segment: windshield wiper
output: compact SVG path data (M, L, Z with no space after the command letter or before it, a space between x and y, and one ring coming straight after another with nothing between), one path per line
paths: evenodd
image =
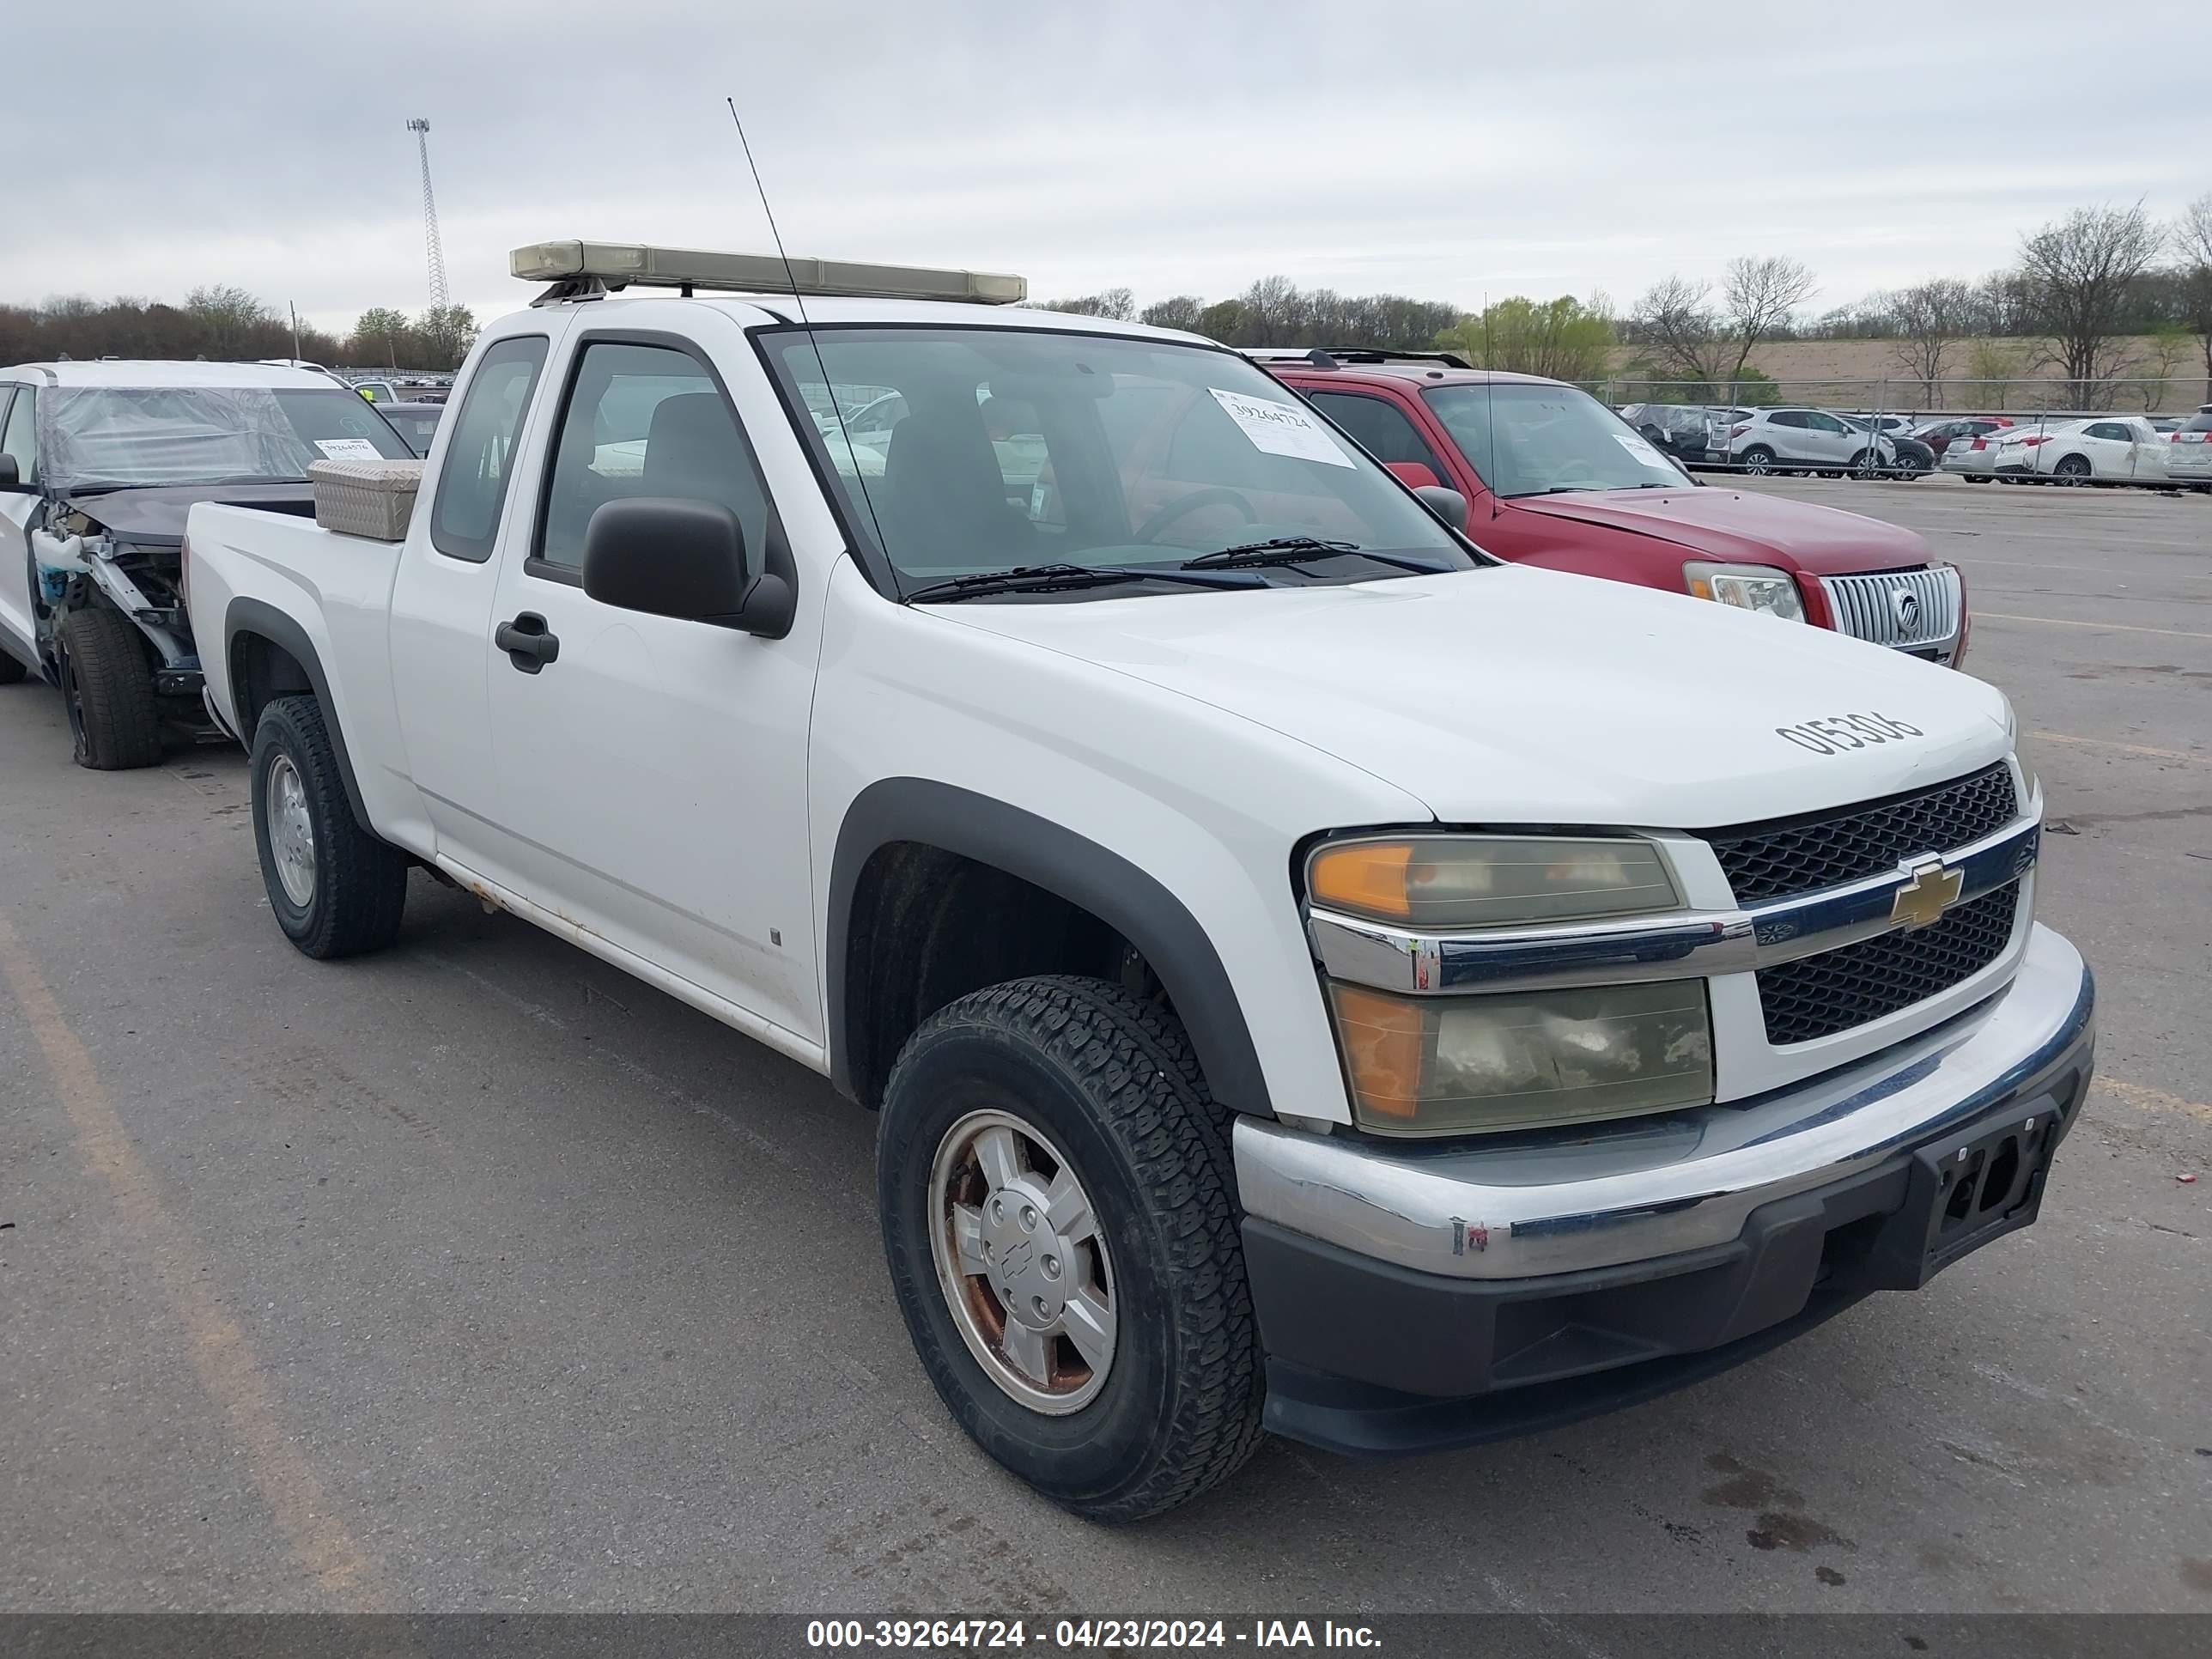
M1292 535L1234 545L1184 561L1180 568L1186 571L1302 564L1350 553L1412 573L1436 574L1453 568L1449 565L1406 558L1364 549L1352 542Z
M928 583L903 595L907 602L952 601L997 592L1049 592L1133 582L1158 581L1208 588L1264 586L1261 580L1212 579L1153 567L1100 567L1055 562L964 575Z

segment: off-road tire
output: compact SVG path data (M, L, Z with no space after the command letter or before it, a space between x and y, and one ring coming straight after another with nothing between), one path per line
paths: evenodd
M131 769L155 765L161 759L161 722L143 636L128 617L103 605L95 605L69 612L58 632L60 686L68 702L75 759L89 769Z
M1264 1393L1259 1342L1245 1273L1229 1153L1229 1114L1212 1098L1182 1026L1159 1006L1100 980L1056 975L1008 981L963 996L927 1019L906 1044L887 1085L878 1133L878 1212L895 1292L921 1362L956 1421L997 1462L1075 1514L1102 1522L1133 1522L1185 1503L1234 1474L1257 1446ZM1033 1122L1063 1150L1091 1197L1112 1266L1119 1330L1113 1362L1097 1396L1073 1413L1050 1416L1012 1399L979 1365L957 1328L932 1255L930 1175L939 1143L965 1114L989 1106Z
M303 953L319 959L336 958L380 950L397 936L403 915L410 866L404 854L364 830L352 811L320 703L311 696L275 698L261 711L250 753L251 807L258 851L270 908L283 932ZM314 866L313 891L304 905L290 897L278 873L270 823L269 797L272 769L280 757L289 763L301 784L313 836Z

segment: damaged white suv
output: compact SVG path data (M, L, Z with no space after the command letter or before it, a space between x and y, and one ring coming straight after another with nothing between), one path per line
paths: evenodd
M104 361L0 367L0 684L39 673L64 692L78 763L102 770L155 764L167 737L205 730L200 667L179 586L179 548L187 511L198 501L226 501L305 514L312 509L306 469L316 459L391 459L412 453L383 418L357 395L320 372L266 365Z

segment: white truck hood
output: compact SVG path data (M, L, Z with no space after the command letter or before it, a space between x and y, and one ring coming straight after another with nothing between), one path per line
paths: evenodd
M1953 778L2008 754L2007 705L1996 690L1960 673L1821 629L1636 586L1509 565L1441 576L1241 593L1194 593L1064 603L975 602L936 608L945 618L1113 670L1233 712L1373 774L1419 799L1446 823L1702 829L1822 810ZM1919 731L1826 754L1776 729L1856 714L1878 715Z

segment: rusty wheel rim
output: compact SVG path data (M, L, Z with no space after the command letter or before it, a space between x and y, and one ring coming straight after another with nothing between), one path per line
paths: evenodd
M1118 1310L1105 1242L1089 1196L1066 1156L1036 1127L1007 1111L983 1109L959 1117L942 1137L932 1167L929 1209L933 1255L940 1290L970 1355L999 1389L1020 1404L1048 1415L1065 1415L1081 1409L1097 1397L1110 1373L1118 1332Z

